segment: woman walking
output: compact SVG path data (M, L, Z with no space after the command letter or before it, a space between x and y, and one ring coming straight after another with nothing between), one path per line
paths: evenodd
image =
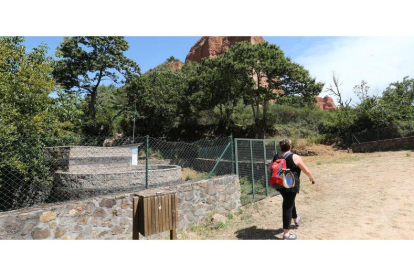
M268 171L271 171L272 165L274 161L280 158L284 158L286 161L286 168L292 172L295 179L295 186L292 188L287 188L280 186L276 185L276 189L279 191L283 198L282 211L283 209L283 240L296 240L297 236L289 232L290 227L292 218L293 218L295 225L298 227L300 223L300 217L297 213L295 205L295 199L298 192L299 194L300 184L300 175L302 171L308 176L312 184L315 184L315 180L312 174L305 164L300 156L291 152L292 144L291 140L287 139L284 139L279 142L281 152L276 154L273 158L272 163L268 166Z

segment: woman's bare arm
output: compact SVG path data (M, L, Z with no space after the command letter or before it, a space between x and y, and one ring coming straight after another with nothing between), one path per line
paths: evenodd
M307 175L312 183L313 184L317 183L316 182L310 170L307 168L302 159L299 155L295 154L293 156L293 160L296 165Z

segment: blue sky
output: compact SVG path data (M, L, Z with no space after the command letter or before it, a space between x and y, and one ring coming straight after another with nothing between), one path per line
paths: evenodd
M352 98L354 103L356 99L352 88L363 80L368 82L371 94L381 94L389 83L401 80L405 75L414 78L414 50L414 37L337 37L333 36L327 37L308 36L304 37L271 37L265 36L264 40L278 45L292 60L301 64L318 80L325 83L325 87L320 96L326 95L325 89L332 83L332 75L333 71L339 77L342 84L341 90L345 99ZM126 37L131 47L125 55L136 61L144 72L164 62L168 57L173 56L183 61L190 49L200 37L192 36L178 36ZM63 37L26 37L25 45L29 48L37 46L43 42L50 47L49 54L54 55L55 50L63 40Z
M201 37L171 37L126 37L126 39L129 43L130 49L126 52L126 56L136 61L144 72L164 62L168 57L173 56L183 61L191 48ZM308 48L334 38L324 37L263 37L267 41L279 45L286 55L294 59ZM25 45L29 48L35 47L42 43L49 45L49 55L54 55L55 50L63 40L63 37L26 37Z

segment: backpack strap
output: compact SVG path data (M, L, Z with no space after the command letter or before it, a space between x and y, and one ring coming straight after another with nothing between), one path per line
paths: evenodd
M285 160L291 155L294 153L290 152L288 153L283 157L284 156L282 156Z
M274 160L281 159L285 159L286 160L289 156L293 154L292 152L287 153L285 156L280 155L279 151L276 155L276 159Z

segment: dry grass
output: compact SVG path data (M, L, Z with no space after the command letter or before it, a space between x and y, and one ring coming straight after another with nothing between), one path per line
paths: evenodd
M207 178L208 174L209 173L203 172L199 172L190 168L182 168L182 180L185 181L189 181L203 179Z
M192 225L184 229L179 230L178 236L182 239L189 240L200 239L204 240L213 239L217 239L217 235L223 235L223 233L232 232L234 228L239 228L243 226L253 222L253 213L258 214L259 212L258 203L253 203L243 207L235 213L230 213L226 214L227 220L225 223L220 223L215 224L210 220L214 214L213 212L200 222L198 224Z
M303 157L305 162L315 176L317 184L311 185L305 175L301 175L301 191L298 195L296 202L297 208L303 219L300 228L292 230L301 239L414 239L414 205L412 199L414 195L414 185L412 185L414 161L409 151L366 153L348 153L327 148L322 146L324 153L317 156ZM282 239L282 213L281 208L282 200L280 195L254 203L246 205L229 220L223 227L216 229L208 228L208 220L182 232L182 239Z
M311 147L315 146L315 144L314 143L309 141L306 139L295 139L291 142L293 143L293 147L298 150L305 150Z

